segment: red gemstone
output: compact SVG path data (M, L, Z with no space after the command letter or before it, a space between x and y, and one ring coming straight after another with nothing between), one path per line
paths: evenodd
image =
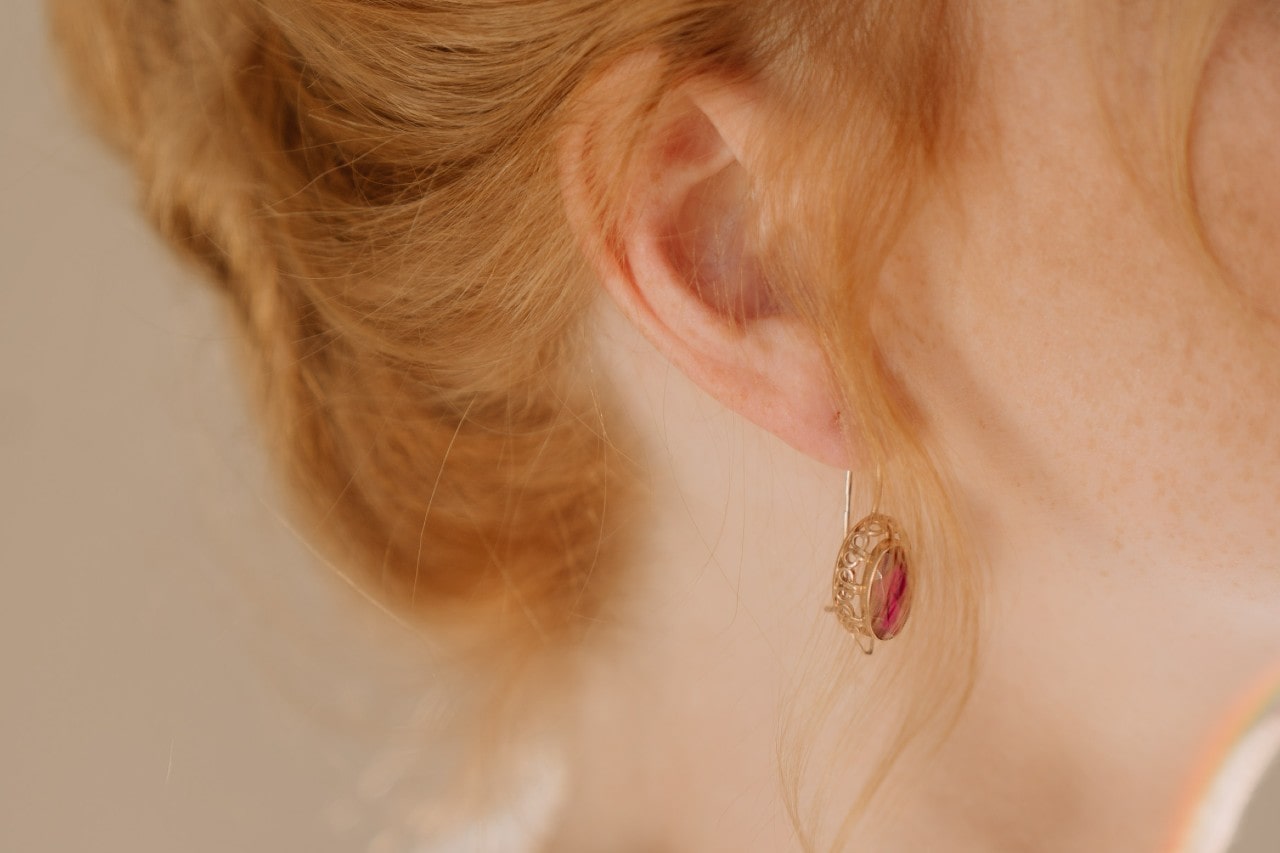
M907 563L903 549L895 546L885 551L877 561L872 575L869 592L869 608L873 633L878 639L887 640L895 636L905 624L909 612L910 594Z

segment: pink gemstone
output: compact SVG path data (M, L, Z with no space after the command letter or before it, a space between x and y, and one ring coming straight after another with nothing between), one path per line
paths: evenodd
M887 640L897 635L905 623L909 612L910 602L910 592L907 565L903 548L893 547L883 553L877 561L872 575L869 592L869 612L873 632L878 639Z

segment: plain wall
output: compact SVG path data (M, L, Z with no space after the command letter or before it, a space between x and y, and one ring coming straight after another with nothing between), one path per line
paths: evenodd
M66 103L46 46L43 13L38 1L8 0L0 35L0 490L0 674L0 851L121 853L362 850L391 824L384 814L396 774L386 762L413 749L391 734L411 717L422 682L414 658L387 624L359 606L285 523L231 357L230 330L210 289L170 255L135 211L130 175L85 129Z

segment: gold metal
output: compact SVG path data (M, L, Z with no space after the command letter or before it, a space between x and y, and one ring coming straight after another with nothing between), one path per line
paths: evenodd
M842 626L853 635L860 649L868 655L872 653L877 640L885 641L891 636L879 637L874 628L872 593L875 582L882 580L877 575L882 557L897 548L906 561L907 548L897 522L878 511L881 492L880 471L877 467L877 494L872 512L850 527L850 510L852 499L852 472L846 472L846 498L843 518L844 538L833 572L831 603L825 611L834 613ZM909 608L909 588L903 606Z

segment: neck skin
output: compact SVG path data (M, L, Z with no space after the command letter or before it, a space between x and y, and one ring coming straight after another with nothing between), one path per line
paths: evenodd
M965 512L978 521L988 578L982 668L970 702L941 750L927 759L906 756L889 782L896 810L873 811L857 838L869 850L1157 851L1165 848L1213 727L1280 650L1280 526L1275 518L1280 482L1280 289L1277 251L1232 221L1243 203L1280 222L1280 150L1245 142L1280 138L1280 91L1257 91L1251 79L1280 79L1279 25L1240 18L1226 28L1202 90L1192 157L1197 189L1215 247L1238 287L1209 282L1194 250L1173 236L1171 218L1140 202L1105 127L1092 84L1097 72L1068 20L1053 18L1054 4L1010 4L984 21L978 127L995 128L959 157L955 181L965 207L926 206L888 269L882 341L890 364L927 404L929 439L949 451ZM626 415L645 435L653 507L642 571L602 637L570 748L578 776L573 814L554 850L601 850L600 838L621 839L610 851L781 851L797 847L779 791L776 743L788 696L829 590L829 568L839 544L844 478L742 422L693 389L606 308L603 357L613 385L628 394ZM885 664L879 654L864 661L869 675Z

